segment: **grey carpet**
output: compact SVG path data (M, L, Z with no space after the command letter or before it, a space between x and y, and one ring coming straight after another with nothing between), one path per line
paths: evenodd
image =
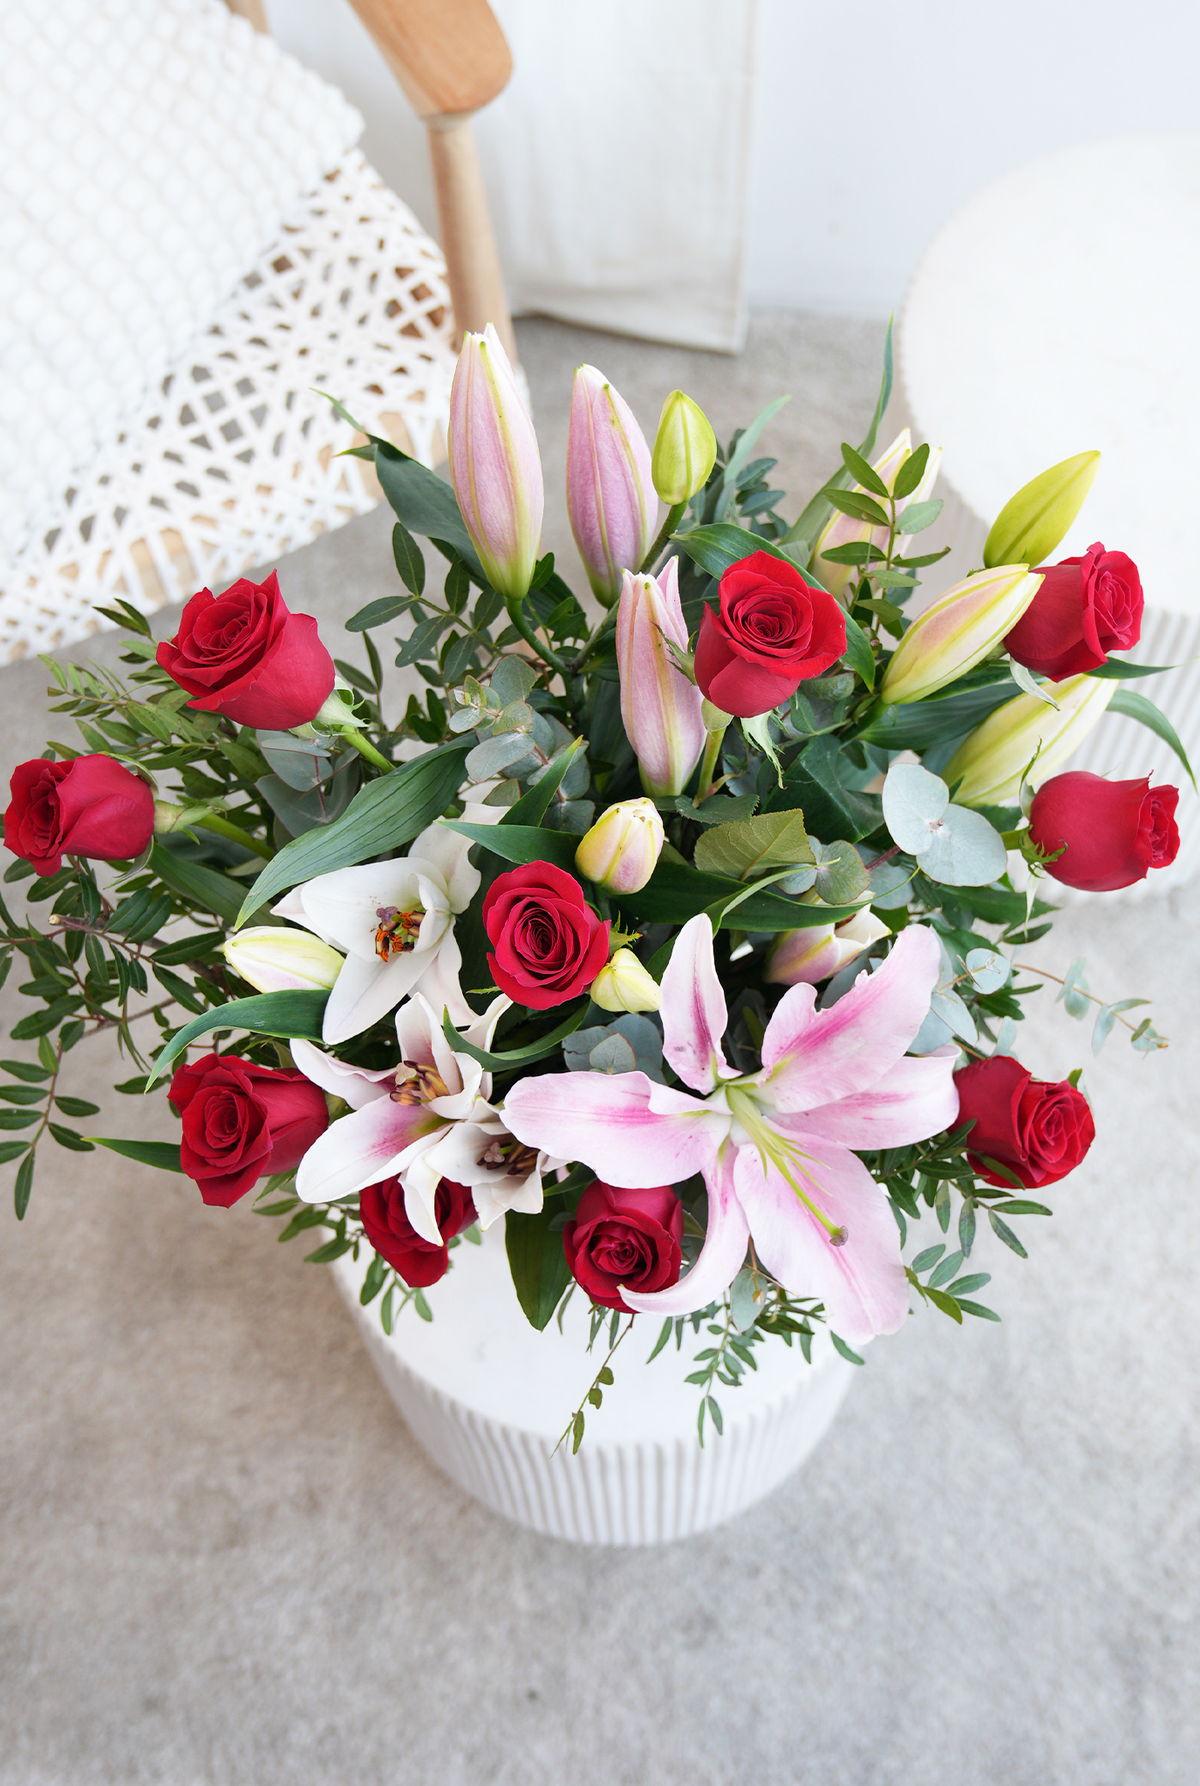
M726 1529L659 1551L578 1550L511 1527L468 1500L427 1462L392 1410L329 1280L247 1210L204 1210L195 1191L106 1156L48 1155L23 1227L0 1211L0 1776L2 1786L405 1783L618 1786L1186 1786L1200 1751L1200 1442L1200 1210L1196 1198L1195 1005L1200 901L1191 893L1130 908L1113 902L1070 912L1033 957L1056 970L1080 953L1104 996L1149 995L1171 1051L1143 1063L1117 1038L1093 1066L1083 1030L1047 997L1020 1042L1021 1056L1043 1078L1085 1063L1102 1133L1086 1165L1052 1195L1054 1224L1026 1220L1028 1263L985 1237L976 1254L1005 1323L958 1329L932 1311L877 1346L828 1438L800 1475ZM573 562L559 495L571 366L581 357L599 362L652 431L664 390L681 382L727 431L784 388L795 396L769 439L794 490L819 478L841 438L871 412L881 330L865 323L761 317L741 360L648 346L536 321L520 327L552 492L547 543ZM284 561L286 596L333 623L391 584L387 516L376 513ZM43 670L25 663L3 672L8 766L44 738ZM135 1106L105 1089L123 1070L96 1044L75 1087L103 1104L108 1133L132 1132ZM172 1133L160 1101L145 1132Z

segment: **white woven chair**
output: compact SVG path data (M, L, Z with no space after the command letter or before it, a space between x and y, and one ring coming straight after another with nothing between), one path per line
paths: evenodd
M277 238L266 247L133 411L118 418L33 531L0 567L0 661L59 647L109 624L95 610L120 596L146 613L206 586L216 588L370 509L381 495L369 464L337 455L357 437L319 392L332 393L361 422L432 466L444 458L449 391L455 362L455 325L445 261L440 250L355 148L286 213ZM481 240L464 255L476 278L465 294L465 326L482 326L481 304L508 329L486 214L474 202L464 226L453 182L442 192L457 243L473 225ZM410 29L415 8L408 0L366 0L360 9L374 29L403 7ZM263 28L260 0L228 0L231 9ZM249 25L230 19L232 30L246 34Z

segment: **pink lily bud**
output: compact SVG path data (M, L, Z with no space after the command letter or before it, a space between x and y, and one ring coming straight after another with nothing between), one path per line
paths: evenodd
M803 983L814 985L829 977L888 933L888 928L868 909L839 924L794 930L780 934L772 946L765 962L763 977L766 982L791 986Z
M484 570L494 588L509 599L527 594L537 558L544 504L543 478L534 427L508 359L492 324L481 334L466 333L452 384L448 440L450 477L463 518Z
M576 851L575 864L578 872L598 885L618 894L636 892L645 886L654 872L664 843L664 825L651 799L641 798L620 802L607 809L582 838Z
M566 496L571 527L594 594L607 609L618 599L623 571L638 572L652 541L657 509L651 474L651 455L644 437L628 405L595 367L584 364L575 369L567 452Z
M670 643L687 655L688 639L679 599L677 561L672 556L659 578L625 572L619 603L616 633L622 719L637 758L643 787L649 795L674 795L682 792L701 758L705 742L702 693L676 666L668 647Z

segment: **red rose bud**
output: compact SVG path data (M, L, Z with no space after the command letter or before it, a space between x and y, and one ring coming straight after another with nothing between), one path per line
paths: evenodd
M193 697L190 706L256 729L286 730L312 721L334 688L334 662L319 639L316 619L290 613L281 596L275 571L260 586L242 578L216 598L207 588L194 595L185 606L175 640L159 642L156 655L159 665Z
M1094 543L1083 557L1069 558L1041 570L1043 580L1029 607L1004 641L1010 656L1027 668L1055 680L1094 669L1105 663L1109 652L1134 646L1140 637L1144 595L1136 565L1122 552L1106 552L1101 543Z
M470 1189L449 1179L441 1178L435 1196L435 1217L442 1239L441 1246L426 1240L415 1231L406 1214L404 1191L397 1176L365 1187L360 1194L360 1212L364 1230L375 1252L390 1265L410 1288L427 1287L444 1276L449 1266L448 1241L476 1222L477 1214Z
M492 885L482 908L484 927L495 952L486 958L497 987L516 1002L538 1010L550 1008L585 990L608 961L610 924L600 920L587 904L580 886L569 874L546 862L534 862L499 875Z
M983 1155L1001 1164L1027 1189L1054 1183L1075 1169L1089 1150L1096 1132L1086 1098L1067 1081L1052 1083L1038 1081L1012 1057L997 1055L974 1063L953 1075L959 1095L959 1121L975 1123L967 1139L969 1161L974 1171L989 1183L1009 1187L1011 1182L982 1163Z
M1181 843L1175 817L1179 791L1169 784L1151 788L1148 777L1116 782L1088 772L1073 771L1049 779L1036 794L1030 812L1030 837L1044 855L1056 858L1046 863L1046 872L1067 886L1094 892L1118 890L1144 879L1151 868L1167 867L1174 861Z
M205 1204L230 1207L262 1176L292 1171L330 1123L325 1093L299 1072L270 1069L234 1056L212 1054L176 1070L167 1096L182 1119L181 1163L184 1171L198 1183Z
M4 819L4 843L12 853L32 863L38 876L48 877L59 870L64 854L111 861L135 858L150 844L154 825L154 796L151 787L112 758L102 752L57 763L38 758L17 766L10 780L11 799Z
M720 613L705 607L695 657L695 680L709 701L724 712L744 719L758 716L789 700L803 680L823 674L846 650L845 617L836 599L826 591L808 584L797 568L765 552L756 552L726 569L720 584Z
M684 1221L682 1204L671 1186L624 1190L595 1180L583 1193L575 1217L564 1227L563 1240L568 1265L574 1277L595 1304L623 1312L629 1312L620 1292L622 1285L637 1293L652 1293L675 1285L681 1273Z

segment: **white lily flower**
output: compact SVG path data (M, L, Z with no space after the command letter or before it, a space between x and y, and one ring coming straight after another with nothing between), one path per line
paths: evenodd
M461 958L453 938L453 918L466 909L480 884L480 874L469 861L470 840L436 823L416 837L406 857L340 869L317 877L291 890L273 909L275 914L302 926L346 955L325 1007L322 1032L326 1044L338 1044L364 1031L417 990L428 991L439 1010L448 1003L455 1024L472 1018L456 987ZM502 816L500 808L485 808L487 815ZM452 982L454 998L443 998ZM440 953L448 957L437 970Z

